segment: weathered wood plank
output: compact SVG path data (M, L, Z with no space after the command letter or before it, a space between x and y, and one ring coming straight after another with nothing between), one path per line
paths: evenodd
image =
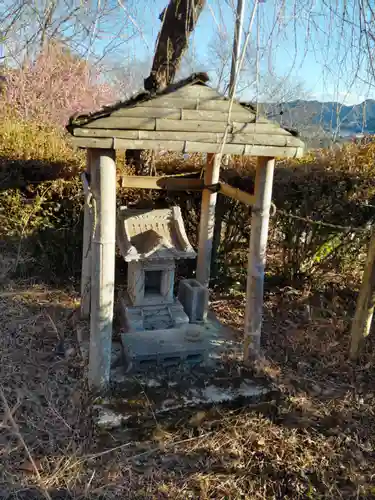
M134 149L136 150L140 149L157 151L162 150L166 150L179 152L183 152L185 145L185 141L181 141L151 140L134 140L130 139L114 138L114 148L118 150Z
M297 147L301 146L301 140L291 135L279 135L277 128L274 134L228 134L227 141L229 143L239 144L254 145L259 145L285 147Z
M156 131L182 131L209 132L213 132L224 133L227 126L225 122L206 122L202 121L188 120L184 121L178 120L156 119ZM230 129L231 132L231 126Z
M190 109L192 110L197 109L197 105L199 101L197 98L192 98L192 99L180 97L175 97L174 93L163 96L161 96L151 100L142 102L136 105L137 108L162 108L185 109Z
M224 145L223 154L225 154L259 156L288 157L301 157L304 153L304 147L281 147L273 146L251 145L229 144L228 143ZM191 142L187 141L185 147L184 152L188 153L190 152L213 153L217 154L221 152L221 144L213 144L200 142Z
M85 128L117 129L136 130L155 130L155 126L156 122L155 118L136 118L114 117L106 117L97 119L84 125Z
M304 147L282 147L272 146L250 145L246 145L244 155L255 156L270 156L278 158L286 157L293 158L298 158L304 156Z
M233 120L232 129L233 134L239 133L240 134L244 134L263 133L262 130L264 130L264 133L269 133L270 129L277 130L277 132L274 131L273 133L277 133L279 135L291 135L290 133L280 127L277 123L264 121L265 122L249 123L241 123Z
M191 99L202 98L209 99L218 98L222 97L218 92L210 87L203 85L192 85L190 86L183 87L173 92L173 94L168 94L180 98L187 98Z
M187 132L153 131L132 131L109 129L104 130L100 129L74 129L75 136L82 137L107 137L131 139L144 140L180 140L184 141L187 140L207 142L219 142L217 133L201 132ZM223 133L219 135L223 138Z
M165 138L168 140L175 138L180 141L180 135L187 140L205 141L206 139L212 142L221 142L224 135L216 132L203 132L195 130L193 132L183 131L147 131L111 129L75 128L74 131L74 136L81 137L122 137L132 139L145 138L143 139L153 138L160 139L162 134L165 134ZM267 125L250 124L246 126L246 134L228 134L228 141L233 141L233 135L239 136L256 134L257 135L262 135L266 134L271 135L294 137L289 133L273 124ZM190 121L187 126L190 128ZM197 136L197 140L193 138Z
M230 114L227 112L220 111L200 110L182 110L182 120L202 120L208 122L223 122L228 123L228 118L231 123L234 121L241 123L249 123L255 121L255 115L251 113L244 109L244 110L238 112L233 110Z
M178 97L173 93L165 96L161 96L157 98L147 101L141 102L135 106L137 107L144 108L166 108L192 110L206 110L228 112L230 108L230 101L222 98L221 96L211 96L207 99L203 98L190 98ZM252 111L242 106L235 101L232 106L232 112L244 112L252 113Z
M82 137L73 137L72 142L75 147L82 148L91 148L108 149L112 149L114 142L112 138L102 138Z
M231 186L225 183L220 183L219 190L220 193L224 194L224 195L250 206L254 205L255 201L255 196L239 189Z
M156 140L123 138L116 138L72 137L72 143L77 147L83 148L116 149L121 150L132 149L165 150L181 152L221 153L221 143L198 142L200 141L166 140L160 139ZM304 147L296 145L288 147L260 145L251 145L226 143L223 152L225 154L260 156L289 157L301 157L304 153Z
M106 138L121 137L131 139L138 139L139 137L140 131L136 130L130 130L108 129L97 129L89 128L91 129L83 128L75 128L73 131L75 137L99 137Z
M157 131L153 132L143 131L139 131L139 139L160 140L171 140L184 141L188 140L200 142L210 142L214 143L217 142L217 133L201 132L179 132Z
M211 153L217 154L221 152L221 144L215 144L199 142L186 141L185 149L184 152L188 153L192 152ZM245 147L244 145L230 144L226 143L222 152L226 154L243 155Z
M241 112L245 112L249 114L255 115L251 110L246 108L234 101L231 107L229 100L224 100L220 95L220 97L207 100L208 99L198 98L198 110L212 110L225 112L229 112L230 108L232 113Z
M119 109L111 113L111 117L123 117L146 118L160 118L162 117L170 119L181 119L182 113L180 108L174 107L167 107L159 108L147 107L135 106L137 107Z
M145 189L168 190L184 191L185 190L191 191L195 190L199 191L203 189L204 185L204 181L201 179L194 179L179 177L172 177L166 176L162 177L148 176L122 176L122 186L131 189Z

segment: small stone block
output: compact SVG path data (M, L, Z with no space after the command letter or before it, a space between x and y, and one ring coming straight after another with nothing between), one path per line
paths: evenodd
M180 281L179 286L178 298L183 306L185 311L189 318L191 323L201 322L205 321L207 317L208 301L208 289L194 279L188 279Z

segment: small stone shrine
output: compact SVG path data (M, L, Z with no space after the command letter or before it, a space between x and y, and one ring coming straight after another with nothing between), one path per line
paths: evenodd
M194 279L182 280L179 284L179 299L175 297L174 288L176 260L196 258L196 254L189 242L185 230L180 208L176 206L166 209L147 210L122 207L119 212L117 224L117 239L121 254L128 265L127 291L119 298L125 333L121 336L129 368L135 365L139 368L157 364L167 365L177 363L182 360L193 362L202 362L205 349L199 334L199 330L195 328L195 342L193 346L188 325L202 323L205 319L208 301L208 289Z
M210 284L211 257L215 230L215 207L218 193L252 207L242 351L245 365L260 351L261 339L265 266L275 158L301 157L304 152L304 145L297 133L259 115L257 107L228 98L209 86L207 74L198 73L155 92L142 92L129 99L87 114L72 116L67 128L76 147L87 149L87 166L82 178L85 197L81 297L81 319L90 323L88 381L93 390L107 389L111 381L113 326L115 299L115 267L116 235L123 256L129 265L129 283L126 293L119 299L123 319L122 338L128 362L169 364L179 351L179 360L201 362L205 347L198 340L209 337L210 318L204 319L207 312L207 290ZM174 268L177 259L192 258L195 254L186 237L179 209L174 207L164 211L136 212L126 208L117 213L116 198L117 179L116 154L127 150L172 151L179 154L199 153L205 163L203 177L169 175L149 176L122 175L122 186L129 189L202 192L195 279L179 282L177 298L174 293ZM257 157L253 194L243 191L221 181L220 172L223 154Z

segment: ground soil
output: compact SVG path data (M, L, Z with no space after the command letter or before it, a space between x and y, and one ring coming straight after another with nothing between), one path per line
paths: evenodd
M265 359L256 363L255 372L274 380L282 394L279 402L254 408L217 408L210 412L199 411L174 423L155 418L141 428L113 433L99 433L92 427L90 398L83 378L84 366L76 346L72 328L72 314L78 304L76 292L67 288L53 289L43 285L38 277L24 282L10 279L13 259L4 255L1 260L0 327L1 376L0 431L0 499L60 499L99 498L108 499L195 498L236 499L375 498L375 455L374 448L375 424L374 383L375 377L373 344L370 338L359 362L353 365L347 358L350 322L355 301L352 292L341 289L322 296L312 291L274 288L267 291L263 343ZM244 297L240 294L234 296L214 297L212 307L221 320L237 329L240 338L244 312Z

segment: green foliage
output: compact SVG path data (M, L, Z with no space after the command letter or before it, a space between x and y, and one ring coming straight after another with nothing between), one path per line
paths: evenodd
M64 279L77 277L80 269L82 234L82 197L81 187L77 178L68 181L60 180L46 182L35 188L30 199L25 199L19 190L13 189L0 192L1 220L0 236L4 244L13 249L17 254L17 261L14 270L19 274L29 274L37 273L54 282Z
M278 210L270 222L270 232L268 258L268 268L272 268L273 274L288 280L314 277L319 279L329 271L341 273L352 272L361 268L361 261L365 256L369 232L360 233L348 230L334 229L317 223L321 221L336 225L355 228L366 228L372 225L375 212L371 205L375 205L374 164L375 148L372 143L365 146L350 145L336 151L309 153L306 157L299 160L277 163L275 174L273 200ZM219 197L219 208L216 213L222 219L220 255L221 262L240 267L246 266L248 246L251 228L251 217L249 209L237 202ZM253 192L254 176L254 165L252 161L247 167L243 163L239 169L241 176L235 175L227 177L226 181L247 192ZM318 222L312 225L311 220ZM289 215L300 217L296 219Z
M267 272L287 280L314 277L318 279L329 271L346 272L358 268L358 263L365 255L368 233L337 230L308 222L305 218L356 228L372 224L374 208L365 204L375 205L375 187L374 183L375 147L374 143L363 146L351 145L335 152L320 152L297 161L282 162L276 167L273 200L279 210L271 220ZM2 186L12 186L0 192L1 238L16 249L18 257L17 272L44 271L52 281L78 277L81 263L82 219L83 196L78 173L84 165L84 154L72 150L66 137L60 131L5 117L0 124L0 157ZM216 217L221 221L221 242L216 262L220 281L225 277L232 283L245 283L248 245L251 228L251 209L219 194ZM163 192L145 192L118 189L118 204L127 204L140 200L160 206L175 203L181 206L190 240L196 246L200 211L200 193L169 193L166 199ZM185 162L171 153L159 157L156 167L158 173L199 172L202 167L202 156L195 155ZM249 192L253 192L254 174L254 162L243 158L234 160L235 173L223 170L225 181ZM27 266L23 266L23 255L28 255ZM119 158L119 170L127 169ZM288 213L302 218L290 218Z

